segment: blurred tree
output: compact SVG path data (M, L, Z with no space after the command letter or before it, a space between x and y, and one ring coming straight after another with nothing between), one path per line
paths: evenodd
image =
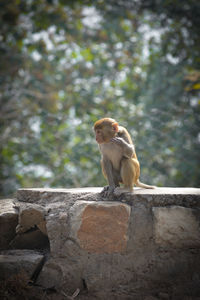
M176 1L124 1L118 0L98 1L75 1L11 0L0 2L0 78L1 86L0 103L1 107L0 116L1 135L0 156L0 193L6 196L19 187L39 186L66 187L104 185L104 179L100 172L98 148L93 137L92 124L99 118L106 116L114 117L130 130L136 142L136 146L142 166L143 180L156 185L188 186L199 185L200 173L198 166L200 137L199 126L199 112L200 104L198 93L200 88L199 51L199 33L200 12L198 2L192 0Z

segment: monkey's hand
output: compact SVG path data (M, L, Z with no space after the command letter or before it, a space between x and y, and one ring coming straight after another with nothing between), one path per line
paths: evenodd
M124 139L119 137L114 137L116 138L113 138L109 141L115 143L120 146L123 150L123 155L128 158L131 158L134 152L135 152L134 145L127 143Z
M124 142L125 143L127 144L123 138L117 137L115 137L113 138L109 141L117 144L121 146L123 146Z

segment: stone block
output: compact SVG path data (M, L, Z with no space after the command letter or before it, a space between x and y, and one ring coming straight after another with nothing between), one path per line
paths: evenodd
M0 249L8 249L10 241L13 239L16 233L15 232L16 227L18 223L18 210L15 208L15 204L14 200L10 199L3 199L1 200L0 201Z
M41 230L43 234L47 234L46 228L46 224L44 214L45 216L45 212L44 208L36 204L32 204L28 203L29 204L24 204L20 206L19 219L19 223L16 229L16 232L19 233L23 233L31 229L36 227L36 226Z
M83 288L81 269L80 268L79 262L75 263L66 264L66 259L60 258L50 258L45 264L37 280L37 284L38 284L46 288L56 288L58 291L62 286L62 290L64 290L71 293L73 292L78 288Z
M71 232L72 237L77 240L81 248L85 250L90 253L120 253L126 251L127 241L128 238L127 233L129 221L130 211L131 210L129 205L117 202L95 202L79 201L71 208L70 212L71 218L70 222Z
M31 277L39 264L40 264L43 258L43 255L35 251L31 250L9 250L5 251L1 251L0 254L0 280L4 280L15 274L25 273L26 274L31 278Z
M154 232L155 242L161 246L176 247L200 247L200 213L196 210L179 206L172 206L170 207L153 207L154 225Z

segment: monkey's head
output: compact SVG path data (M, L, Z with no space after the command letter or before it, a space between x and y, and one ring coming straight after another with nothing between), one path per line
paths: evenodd
M99 144L108 143L110 140L111 139L116 136L119 130L118 125L118 124L114 119L110 118L105 118L98 120L94 125L94 129L97 143Z

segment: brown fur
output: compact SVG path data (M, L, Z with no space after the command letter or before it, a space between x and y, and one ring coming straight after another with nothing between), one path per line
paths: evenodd
M131 138L125 127L119 126L117 122L113 119L108 118L104 118L99 120L94 124L94 128L96 135L96 139L99 144L99 147L102 154L102 159L101 163L102 169L103 174L108 181L110 190L114 190L117 186L118 188L120 182L124 184L125 188L126 189L122 191L132 191L134 184L141 187L146 188L153 188L155 187L144 184L139 181L140 171L140 165L136 155L134 146Z

